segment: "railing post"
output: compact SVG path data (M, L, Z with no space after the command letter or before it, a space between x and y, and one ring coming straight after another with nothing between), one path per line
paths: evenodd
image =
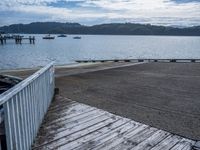
M4 114L5 117L6 115L6 119L4 119L5 128L6 138L7 149L9 150L13 150L13 142L12 135L11 122L10 115L10 111L9 107L8 102L7 102L3 104Z

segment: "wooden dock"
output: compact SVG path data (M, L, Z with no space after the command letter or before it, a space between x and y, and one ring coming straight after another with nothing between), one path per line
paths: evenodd
M88 149L95 150L101 149L104 150L110 149L117 150L160 150L191 150L195 142L195 141L178 136L138 122L112 114L102 110L83 104L70 100L61 96L56 96L55 100L52 103L47 113L34 143L31 149L38 150L56 149L63 150L90 150Z
M16 44L22 44L22 41L27 40L28 40L30 44L35 44L35 37L34 36L30 36L26 38L18 35L19 36L15 36L7 38L8 37L2 36L0 34L0 44L2 45L6 44L8 40L14 40Z

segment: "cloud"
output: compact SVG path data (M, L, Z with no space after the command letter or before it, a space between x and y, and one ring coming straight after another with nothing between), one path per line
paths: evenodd
M0 14L1 24L19 23L20 21L24 21L21 23L26 23L34 21L57 21L68 22L66 21L78 22L86 24L92 24L110 22L128 22L147 23L163 25L178 25L185 26L200 25L200 0L135 0L28 0L0 0ZM12 17L9 13L13 13L16 14Z

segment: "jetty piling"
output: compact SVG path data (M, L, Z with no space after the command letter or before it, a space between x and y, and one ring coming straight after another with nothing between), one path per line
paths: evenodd
M20 36L16 36L15 41L16 44L21 44L22 40L22 37Z
M4 41L3 38L0 38L0 42L2 45Z
M34 37L29 36L29 40L30 44L35 44L35 37L33 36Z
M3 46L4 43L6 43L6 39L2 36L0 36L0 42Z
M15 44L22 44L22 41L25 40L29 40L30 45L31 44L35 44L35 36L29 36L28 38L24 38L23 36L18 35L16 36L12 36L12 38L9 38L5 36L0 36L0 44L2 45L7 43L7 40L14 40L15 42Z

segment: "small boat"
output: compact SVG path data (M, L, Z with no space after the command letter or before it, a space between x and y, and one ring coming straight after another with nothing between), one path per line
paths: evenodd
M50 35L51 34L47 35L44 37L42 38L45 39L55 39L55 37L54 36L50 36Z
M63 34L61 34L56 37L67 37L67 35Z
M81 37L79 36L75 36L77 37L73 37L73 39L81 39Z

